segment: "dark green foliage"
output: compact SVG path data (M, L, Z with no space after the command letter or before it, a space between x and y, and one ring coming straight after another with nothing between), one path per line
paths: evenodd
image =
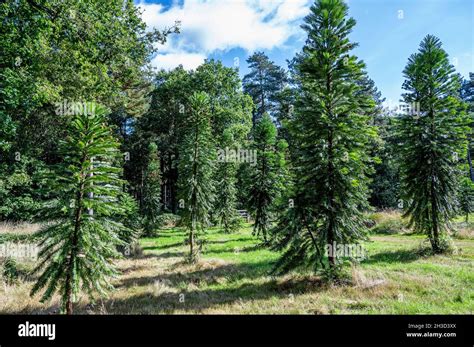
M65 140L60 142L60 150L63 160L55 168L54 172L49 176L45 189L56 197L46 203L41 217L48 222L37 234L41 250L39 254L40 261L34 272L42 271L31 292L32 296L45 287L41 301L49 300L56 291L60 293L62 311L72 315L74 302L81 289L92 296L96 292L102 295L106 295L106 290L112 288L110 277L117 274L112 260L120 255L116 252L116 246L122 244L119 235L123 234L124 226L116 220L117 216L125 212L118 199L123 182L118 178L122 171L113 165L119 155L118 144L105 124L106 112L98 106L95 114L82 114L73 116Z
M370 116L372 125L376 126L379 137L373 138L371 146L372 148L370 153L374 160L374 171L371 175L369 203L378 209L397 208L400 196L399 189L400 184L399 179L398 166L394 155L395 145L395 141L392 118L388 111L382 106L386 98L382 98L381 93L377 88L373 80L365 75L358 83L361 87L360 93L364 94L372 98L375 102L375 106L366 110L368 116Z
M213 178L216 158L215 145L212 139L209 98L205 92L194 93L190 99L190 107L186 123L185 136L180 146L179 178L180 198L180 203L183 210L182 217L182 223L188 229L190 250L189 257L189 261L193 262L196 261L199 255L199 249L197 248L198 238L208 224L215 197L215 188Z
M238 73L235 69L224 66L221 61L216 61L211 59L198 67L192 77L192 83L193 91L208 93L211 118L211 124L213 133L216 139L216 145L221 149L225 144L228 131L237 143L245 139L251 126L251 114L253 107L252 99L241 91L241 81Z
M198 67L192 76L194 89L206 93L209 98L210 114L213 137L216 148L219 153L235 150L244 146L251 126L251 114L253 106L251 98L243 93L241 89L241 83L238 73L235 69L226 67L221 62L210 59ZM239 222L236 210L237 198L236 186L238 162L234 160L227 160L219 155L213 179L215 183L216 196L212 213L212 220L217 222L223 227L225 232L235 231Z
M363 91L364 63L349 53L357 45L349 41L348 37L356 21L347 17L348 9L344 2L339 0L319 0L312 6L303 26L308 35L303 51L295 60L296 83L301 89L295 108L295 115L290 124L290 139L295 180L294 207L289 207L274 230L274 248L284 252L276 266L276 271L287 271L294 268L302 267L312 269L327 268L332 275L336 273L338 262L335 255L325 255L325 245L357 243L364 235L365 229L363 211L366 206L369 168L368 146L375 134L374 129L369 125L371 109L375 106L374 99Z
M460 211L465 217L466 224L469 222L469 214L474 212L474 183L469 176L465 175L461 177L459 184L459 190L458 194L459 206Z
M237 199L237 189L236 185L237 179L237 163L225 157L226 149L230 149L234 148L236 144L233 135L230 131L225 131L222 143L225 147L218 150L217 157L217 169L215 175L216 190L215 209L215 217L220 225L222 226L225 233L235 232L239 226L239 216L236 209Z
M369 187L370 191L369 201L371 205L379 209L394 208L398 208L400 197L400 183L398 163L396 159L396 140L393 122L393 118L382 114L375 115L374 123L378 131L379 137L373 141L373 155L375 158L374 172L371 176L372 180Z
M291 120L294 114L294 107L296 99L297 91L294 87L287 86L277 93L276 98L276 108L274 114L274 120L277 126L278 132L278 137L288 142L291 140L288 131L288 124Z
M120 192L117 197L118 201L117 201L121 208L116 216L114 216L115 220L123 224L125 228L119 228L118 233L119 238L122 242L122 245L118 248L121 250L127 249L132 244L136 241L139 235L142 224L141 216L139 212L139 208L136 200L126 192Z
M148 152L148 144L152 141L156 143L160 156L161 195L160 201L163 212L177 212L177 196L179 148L179 144L183 136L186 114L188 107L188 99L192 92L193 85L190 74L181 67L168 72L160 71L156 76L154 89L151 95L151 102L149 111L138 120L135 127L135 131L130 141L130 162L126 163L125 173L134 195L140 203L140 208L144 209L144 193L146 181L145 176L149 160L148 156L142 154Z
M474 182L474 129L474 73L471 72L469 75L469 80L463 81L461 91L461 97L468 105L468 110L470 122L470 131L468 135L467 166L468 171L472 182Z
M457 203L456 194L459 173L458 158L466 152L467 122L465 107L459 98L460 80L449 60L447 53L442 49L440 40L428 34L422 41L418 52L410 56L404 71L405 81L403 85L405 92L403 96L405 103L416 106L419 112L405 114L400 117L398 127L400 166L402 174L403 194L405 215L410 217L409 227L414 227L415 231L425 233L430 240L433 252L438 253L446 251L449 247L447 231L450 227L450 220L455 213Z
M285 144L277 144L277 130L269 115L265 113L255 126L252 132L252 149L256 151L257 157L255 165L250 168L249 187L249 193L250 195L248 204L255 221L253 234L263 239L265 243L268 241L267 235L274 219L275 205L283 189L283 182L286 177L282 175L284 168L284 156Z
M56 144L64 137L70 118L62 114L60 105L73 102L87 102L98 101L112 109L111 121L118 127L117 131L124 137L130 134L130 126L134 119L146 110L150 70L148 66L151 55L156 49L155 43L164 42L168 34L178 30L174 27L160 32L156 30L149 31L141 18L138 7L130 0L114 0L87 2L68 0L60 1L42 0L38 1L4 1L0 3L0 15L2 26L0 35L0 136L0 190L7 189L0 193L0 199L4 208L0 213L0 219L30 219L37 210L36 202L49 197L40 195L35 177L40 175L44 166L57 163L62 160ZM7 181L11 175L21 175L24 182L22 186L13 186ZM4 201L3 193L7 196Z
M216 173L216 190L215 217L220 225L221 225L225 233L235 232L238 229L240 216L238 215L236 207L237 199L236 174L235 163L226 163L219 165L220 169Z
M474 212L474 168L473 164L474 158L474 73L469 73L469 80L463 81L461 89L461 97L468 105L468 110L470 126L470 131L468 134L468 144L466 160L466 165L461 166L466 174L462 174L458 195L460 209L465 217L467 223L468 222L470 213ZM461 159L461 163L465 161Z
M0 163L0 220L21 221L31 221L38 212L40 207L39 200L43 197L40 191L37 189L39 184L41 183L38 174L46 169L44 164L40 161L27 157L22 156L18 154L18 160L12 161L12 164L4 163Z

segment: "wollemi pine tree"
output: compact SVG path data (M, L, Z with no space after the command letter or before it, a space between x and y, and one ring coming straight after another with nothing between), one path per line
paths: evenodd
M94 292L105 295L107 289L111 289L110 277L117 274L111 260L119 256L115 246L122 244L118 236L123 230L124 226L113 218L124 212L116 200L121 190L122 182L119 176L122 170L113 164L118 158L118 142L113 138L112 133L105 124L106 111L97 105L95 114L77 114L71 121L67 137L60 145L63 160L47 179L48 185L47 190L57 197L47 204L43 212L44 219L49 222L37 235L40 240L40 262L35 271L43 270L32 290L31 296L46 287L42 297L42 301L50 299L56 291L61 295L62 311L68 314L73 314L73 304L81 289L93 296Z
M429 34L422 41L418 52L411 55L404 71L405 80L403 84L405 102L418 112L401 115L398 127L400 141L399 148L403 195L406 202L405 215L410 217L410 225L417 231L425 233L428 237L434 253L441 253L449 249L447 231L457 206L456 196L459 174L458 157L466 153L467 147L468 121L465 110L466 106L460 99L459 94L461 79L449 61L448 55L443 49L439 39Z
M212 140L209 99L206 93L202 92L195 92L190 99L190 113L187 119L187 125L184 133L185 137L181 144L179 168L179 183L181 200L184 204L183 221L188 230L190 251L189 256L189 261L193 262L197 260L199 253L197 246L197 237L209 223L209 217L215 196L213 176L216 158L215 145Z
M287 146L283 139L277 144L277 130L268 113L265 113L257 122L252 132L253 142L252 147L256 150L257 158L255 167L251 167L250 182L250 191L249 205L255 220L253 234L263 239L266 244L268 240L267 235L272 224L275 206L277 200L281 194L282 190L282 174L284 167L284 155L283 151Z
M224 232L227 233L233 232L238 229L240 216L239 216L236 208L237 200L236 176L237 172L237 163L225 157L224 153L226 149L231 148L237 143L234 138L232 127L224 131L221 142L225 147L225 149L220 148L217 158L219 162L215 174L216 191L215 208L215 215L217 220L223 228Z
M295 79L301 90L295 106L295 115L290 124L290 135L295 185L294 206L290 205L274 230L274 249L284 251L276 266L275 271L283 272L299 267L317 270L321 268L331 276L338 275L339 263L337 253L328 251L337 244L355 244L364 236L363 211L367 203L367 190L370 159L368 155L368 144L376 134L374 128L369 126L370 108L374 107L374 100L362 90L365 64L349 53L357 44L349 41L348 37L356 23L353 18L347 18L348 6L341 0L319 0L312 5L302 27L309 34L303 52L295 58Z

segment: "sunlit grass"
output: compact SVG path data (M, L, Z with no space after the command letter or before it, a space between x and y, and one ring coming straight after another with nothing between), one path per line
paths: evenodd
M238 232L226 235L218 228L211 228L201 237L203 241L201 256L197 264L188 264L184 260L189 247L185 244L186 233L183 229L177 228L158 231L158 237L140 239L143 255L116 261L122 274L114 281L116 289L108 299L100 299L92 304L84 295L80 299L77 312L98 314L105 313L115 314L214 313L246 314L259 313L344 314L354 313L359 314L450 314L474 312L474 239L453 239L457 249L454 254L432 256L423 251L428 245L422 235L402 234L374 234L363 245L368 253L368 258L347 269L351 272L353 284L335 287L313 274L291 273L284 276L271 276L270 271L279 254L261 246L261 242L251 234L251 225L247 225ZM40 313L57 312L57 299L44 305L28 297L28 290L32 284L31 279L14 286L0 288L0 312Z

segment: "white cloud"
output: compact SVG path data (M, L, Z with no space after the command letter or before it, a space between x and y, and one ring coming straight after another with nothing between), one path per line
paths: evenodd
M202 54L196 53L189 53L184 52L180 53L174 53L158 54L152 61L152 65L160 68L167 69L171 69L179 65L182 65L184 69L188 70L195 69L204 62L206 56Z
M167 9L163 5L143 2L137 4L143 12L142 16L148 27L154 27L159 29L172 26L175 21L181 21L181 34L171 36L166 45L159 47L159 53L153 62L156 67L173 67L174 57L188 62L189 66L193 66L199 57L207 55L216 51L227 51L233 48L239 47L251 52L258 50L269 50L273 48L283 46L288 39L300 32L298 22L308 11L310 0L185 0L182 5L175 3Z

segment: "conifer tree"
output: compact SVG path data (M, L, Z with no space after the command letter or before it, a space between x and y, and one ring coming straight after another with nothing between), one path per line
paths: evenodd
M224 131L221 143L225 146L219 150L217 158L218 164L215 174L216 191L215 208L215 215L219 223L223 228L224 232L228 233L236 231L239 225L239 218L236 207L237 199L236 177L237 171L237 162L232 158L227 158L226 155L228 150L234 150L235 142L232 131L232 127Z
M350 244L358 242L364 235L363 212L367 199L367 187L370 168L367 146L376 133L370 125L369 109L375 106L373 99L363 91L364 63L350 52L357 45L349 41L348 37L356 23L353 18L347 18L349 7L341 0L319 0L312 5L302 27L309 34L303 50L295 59L295 80L300 89L295 108L295 114L290 124L295 191L295 195L273 232L273 248L284 252L275 267L275 271L282 272L301 267L317 270L321 268L331 275L338 275L339 262L335 252L325 253L325 249L338 244Z
M443 50L440 39L428 34L422 41L418 52L411 55L404 70L404 90L403 99L414 111L401 116L398 127L400 163L402 179L403 198L405 202L405 215L410 217L409 226L427 235L434 253L441 253L449 249L447 231L450 227L450 220L454 213L457 205L456 192L459 183L458 156L466 152L466 139L468 131L465 106L459 98L460 80L454 68L449 62L448 54Z
M31 296L45 287L42 297L42 301L50 299L56 291L60 294L62 311L73 314L73 305L81 289L92 296L96 292L102 295L106 295L106 290L112 288L109 278L117 273L111 260L119 255L116 250L116 246L121 244L119 235L125 227L113 218L123 212L117 198L121 191L122 182L119 177L121 169L113 165L118 156L118 143L105 123L106 111L97 106L95 114L79 114L73 117L68 130L68 137L59 145L63 160L47 178L47 190L56 196L45 207L42 216L48 223L37 235L40 241L40 262L35 271L43 271L32 289Z
M277 143L277 130L269 115L265 113L255 126L252 132L253 144L252 148L257 152L257 158L255 166L251 168L249 197L249 205L255 221L253 229L253 234L263 239L266 244L268 240L267 234L272 224L274 214L275 204L278 198L281 194L282 186L282 177L284 156L282 152L286 147L282 144L285 140L281 140L282 143Z
M194 90L206 92L209 98L213 140L219 153L233 151L241 147L247 138L251 125L251 119L253 104L250 96L246 95L242 92L241 82L237 69L226 67L221 62L211 59L198 67L192 77ZM237 163L226 160L222 160L218 158L213 179L216 183L216 198L211 216L212 222L216 221L223 227L226 233L237 229L239 220L236 212L237 193L236 187Z
M279 93L283 90L287 79L286 72L272 61L262 52L256 52L247 59L250 71L243 79L243 84L244 92L250 95L252 98L256 107L252 120L254 125L261 119L265 112L272 114L275 110L276 112Z
M190 99L190 113L187 119L186 128L184 132L184 138L180 146L179 179L180 195L180 199L184 205L183 222L188 230L189 244L190 248L189 261L194 262L199 255L199 250L197 247L197 242L198 234L202 233L209 222L209 215L213 206L215 195L213 176L216 157L215 152L215 145L212 140L210 117L209 99L206 93L202 92L195 92Z

